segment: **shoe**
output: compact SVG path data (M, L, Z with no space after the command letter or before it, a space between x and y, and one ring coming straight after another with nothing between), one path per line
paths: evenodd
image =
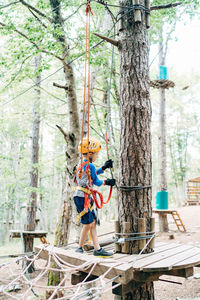
M80 253L84 253L84 251L82 247L80 247L76 249L75 252Z
M99 257L109 257L113 256L113 252L109 252L105 251L102 247L100 250L95 250L93 251L93 255Z

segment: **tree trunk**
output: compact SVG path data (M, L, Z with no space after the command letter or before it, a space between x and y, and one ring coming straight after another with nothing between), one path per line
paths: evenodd
M5 244L7 244L8 243L10 238L9 239L10 223L10 205L11 201L10 196L10 187L8 191L8 195L7 208L5 214Z
M159 146L160 163L159 182L160 180L159 186L160 190L167 189L167 172L166 151L166 102L165 91L164 87L159 89L160 99L160 120L159 125L160 123ZM165 65L165 60L166 56L164 53L163 37L162 30L162 26L160 30L159 51L159 66Z
M66 157L67 161L66 170L66 184L63 196L63 203L59 219L57 224L55 236L55 240L54 244L59 247L66 246L68 242L70 231L71 220L72 214L72 207L73 195L72 191L73 179L78 161L79 156L78 149L78 145L80 138L80 128L76 94L75 89L75 82L73 70L72 66L66 63L65 60L69 58L68 51L68 45L64 30L64 25L62 16L61 11L60 0L49 0L51 5L52 13L54 19L55 37L58 43L62 46L63 50L63 63L65 82L66 90L65 88L68 107L68 114L69 120L68 125L69 131L64 136L66 143ZM57 285L60 281L60 274L55 272L55 274L51 270L48 274L48 285Z
M159 89L160 97L160 136L159 134L160 149L159 154L160 152L160 172L159 176L160 182L159 186L160 190L167 189L167 178L166 159L166 102L165 91L164 87Z
M39 151L39 138L40 116L40 91L39 87L42 75L38 74L35 79L35 85L36 83L35 92L36 94L33 106L33 121L32 134L31 157L31 162L30 181L30 185L31 191L29 199L29 203L27 207L27 222L25 226L25 230L31 231L35 230L36 223L35 221L36 217L37 205L37 199L38 177L38 173ZM24 239L24 244L25 252L33 252L33 238L28 237ZM35 68L37 73L39 68L41 59L41 55L39 53L35 58Z
M142 21L135 23L132 11L123 17L123 29L119 34L120 43L119 47L120 55L120 102L121 126L120 143L119 176L119 186L146 186L151 185L152 181L151 144L151 135L150 131L151 111L149 88L148 46L147 34L145 20L145 12L141 10ZM144 218L146 221L146 231L150 231L150 219L152 212L152 193L150 188L146 188L133 191L126 191L120 190L119 195L119 218L121 233L122 231L122 222L130 222L130 232L138 232L138 218ZM122 299L132 299L137 300L154 299L153 282L143 284L142 288L134 287L132 292ZM139 244L132 241L129 247L129 253L139 253ZM123 6L131 5L129 1L122 1ZM140 4L145 5L145 1L140 1ZM150 251L147 248L145 252Z

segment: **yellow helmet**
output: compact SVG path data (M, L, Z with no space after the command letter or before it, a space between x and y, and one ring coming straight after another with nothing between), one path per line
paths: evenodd
M78 147L79 152L84 154L91 153L99 152L101 149L101 145L99 141L93 138L89 138L89 146L88 143L88 138L83 138L82 143L82 148L81 145L81 140Z

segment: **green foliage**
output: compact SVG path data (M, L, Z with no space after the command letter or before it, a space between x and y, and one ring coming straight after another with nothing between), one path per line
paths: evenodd
M49 1L39 0L28 1L48 17L46 18L36 14L39 20L24 6L20 3L0 10L1 22L7 25L1 27L1 34L2 46L0 56L1 80L0 87L1 99L2 109L0 117L0 155L1 163L0 192L0 219L4 218L7 208L12 207L12 220L16 209L18 218L20 217L20 207L25 205L31 192L38 192L38 204L46 218L46 226L50 231L54 230L61 201L65 180L65 168L66 164L65 151L65 143L62 135L56 128L56 123L66 130L70 130L69 121L69 113L67 109L67 98L64 90L55 88L52 83L66 84L61 63L58 57L63 57L63 46L58 42L57 37L63 34L62 29L47 20L53 17ZM91 129L90 133L101 141L103 148L96 166L101 166L106 159L106 147L105 140L108 92L112 47L104 42L100 46L92 49L91 54L91 68L97 68L97 76L93 93L93 102L91 106ZM84 54L77 60L75 59L85 51L85 6L80 7L76 14L70 16L79 8L80 0L73 0L67 1L61 0L61 8L64 21L64 28L68 46L66 62L74 59L73 67L76 79L76 90L80 113L82 108L84 76ZM179 181L189 171L187 163L192 161L192 154L185 153L189 146L185 142L194 143L198 147L200 142L192 136L187 135L190 129L194 127L194 115L187 119L186 110L183 106L181 91L177 96L171 95L174 100L170 110L172 116L171 125L178 115L182 117L181 121L185 126L179 126L170 132L170 137L173 150L173 156L177 162L176 169ZM38 189L29 188L30 156L30 149L32 130L32 108L35 95L34 87L35 75L42 74L40 117L41 117L40 160L37 166L40 176L40 183ZM166 10L152 11L151 16L151 43L157 43L159 29L165 24L164 29L165 37L170 33L175 21L179 20L184 10L192 16L199 5L198 1L183 1L183 6ZM119 62L117 49L115 51L115 59L113 67L113 80L111 86L111 104L112 108L111 115L116 142L109 143L109 151L117 166L120 141L120 121L117 94L119 87ZM91 2L92 10L94 14L91 19L91 32L98 32L106 36L113 33L113 24L109 15L105 15L105 7L95 2ZM42 55L40 70L35 71L34 58L41 51ZM91 46L95 46L101 40L91 33ZM170 184L174 185L174 176L172 172L172 160L169 164L170 176ZM152 1L152 5L168 4L168 0ZM159 125L154 123L153 133L155 138ZM112 8L112 12L115 16L119 8ZM154 113L157 109L157 103L153 103ZM190 101L197 102L195 95ZM155 151L153 160L156 165L156 156ZM185 107L189 108L188 103L185 99ZM115 168L116 176L119 169ZM114 211L114 202L111 204ZM113 0L108 2L116 4ZM183 162L180 168L181 158ZM110 177L109 172L105 176ZM114 84L114 73L116 82Z

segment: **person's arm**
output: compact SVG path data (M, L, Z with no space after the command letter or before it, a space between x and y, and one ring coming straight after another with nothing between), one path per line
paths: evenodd
M104 173L104 170L103 172L102 168L103 167L99 168L96 170L96 174L99 175Z
M95 167L91 162L89 165L89 166L91 173L91 178L93 182L94 185L99 186L103 185L103 180L99 180L98 175L97 177L97 173Z

